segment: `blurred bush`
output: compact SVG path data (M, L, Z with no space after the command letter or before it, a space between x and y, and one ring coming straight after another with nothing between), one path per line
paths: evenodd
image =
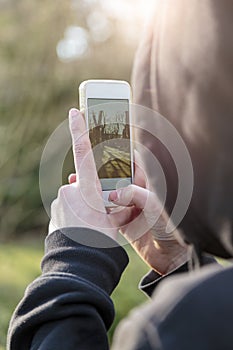
M48 219L44 211L40 197L38 178L38 172L41 155L47 139L55 128L66 118L68 109L73 106L78 106L78 99L77 88L81 81L92 78L102 78L130 80L131 68L140 28L132 21L120 18L109 5L115 1L76 0L52 2L48 0L39 1L23 0L18 1L8 0L1 0L0 5L1 46L0 65L0 78L1 82L0 97L0 164L1 168L0 201L0 239L4 240L30 232L45 231ZM64 182L66 176L72 168L69 160L64 171ZM135 7L135 2L124 0L130 6Z

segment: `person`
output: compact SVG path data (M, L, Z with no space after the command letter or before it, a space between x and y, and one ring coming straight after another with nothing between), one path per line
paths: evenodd
M28 287L10 322L8 337L8 349L108 349L107 331L114 320L114 308L110 296L117 284L128 262L127 253L116 243L118 225L142 258L151 266L152 270L144 279L141 288L153 299L134 311L120 325L115 334L112 349L142 350L147 349L161 350L182 349L228 350L232 348L233 336L231 329L233 318L233 267L222 268L202 252L232 259L232 182L233 168L231 160L232 143L233 81L231 32L233 5L229 0L216 1L174 0L158 2L155 15L148 26L136 57L133 79L135 102L158 111L178 129L190 153L194 172L194 186L192 199L184 219L174 231L175 236L182 236L182 243L171 236L164 240L165 228L177 194L177 181L174 165L166 149L157 141L142 132L138 137L147 141L147 146L161 163L166 177L168 190L165 207L156 223L149 227L150 215L160 207L157 192L147 188L140 163L138 158L135 173L135 185L110 193L110 199L125 209L114 213L107 213L101 200L101 190L82 114L76 109L70 109L69 118L76 174L71 176L68 185L61 187L51 209L51 219L42 266L42 275ZM147 227L146 232L135 240L137 228L134 223L135 216ZM153 180L154 176L147 161L143 159L148 176ZM195 271L187 272L188 266Z

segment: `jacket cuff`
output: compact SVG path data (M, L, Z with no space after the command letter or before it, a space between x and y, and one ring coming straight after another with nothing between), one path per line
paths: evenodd
M186 272L188 271L188 263L185 263L171 271L168 274L162 275L153 270L152 270L147 274L144 276L140 282L139 287L148 297L151 297L154 291L160 282L166 278L167 278L175 274Z
M115 288L119 281L122 273L128 264L128 257L124 249L118 245L115 241L100 232L85 228L65 228L54 232L47 237L45 241L45 256L42 262L42 275L54 273L68 273L84 279L98 286L110 295ZM92 241L92 246L89 245Z
M153 270L151 270L148 274L144 276L140 282L139 287L148 297L151 297L156 288L160 283L160 282L169 277L178 274L187 272L190 270L190 266L192 263L192 258L191 260L178 266L168 273L164 275L160 275L160 274ZM208 255L204 255L203 258L203 265L207 265L213 263L217 264L217 262L213 257Z

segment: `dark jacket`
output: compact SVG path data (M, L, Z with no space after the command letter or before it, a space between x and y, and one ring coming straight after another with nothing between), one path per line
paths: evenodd
M37 350L93 349L100 350L109 349L107 333L114 319L114 308L110 295L118 283L122 273L128 262L127 255L122 247L106 248L97 248L85 246L74 241L67 237L73 235L84 235L97 243L101 240L102 245L106 240L106 246L110 246L108 237L100 233L87 229L66 229L66 235L57 231L47 237L46 241L45 255L42 262L42 275L28 287L12 318L9 328L8 339L8 349L15 350L25 350L30 349ZM230 322L233 312L229 299L233 290L233 269L220 270L219 265L215 264L200 273L189 275L181 274L182 278L172 277L162 277L152 270L142 281L141 287L150 297L156 287L158 289L153 297L153 302L134 312L127 321L123 322L116 334L113 349L198 349L231 349L225 345L233 338ZM187 271L187 266L183 265L175 273ZM227 320L225 328L219 328L223 320ZM213 262L212 258L206 258L205 263ZM162 279L168 278L168 282L164 282L158 286ZM216 331L221 329L221 333Z
M222 269L216 264L202 268L200 272L171 277L160 284L153 295L152 301L142 307L138 308L132 312L130 316L125 320L120 325L115 334L113 350L171 350L175 349L184 350L228 350L232 349L233 339L232 327L233 317L233 305L232 301L233 285L233 267Z
M14 314L9 327L8 342L8 349L15 350L40 349L53 350L97 349L101 350L108 349L107 331L110 327L114 318L114 307L110 295L118 283L122 273L128 262L127 255L122 247L108 248L93 248L79 244L58 231L47 237L44 258L42 262L42 275L31 284L27 289L24 297L18 306ZM109 238L102 234L88 229L66 229L67 234L84 235L97 243L100 240L108 242Z

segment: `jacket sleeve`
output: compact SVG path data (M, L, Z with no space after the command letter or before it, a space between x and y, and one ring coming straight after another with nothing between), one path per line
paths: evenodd
M113 322L114 316L114 307L110 295L118 283L122 273L128 262L128 257L124 250L108 237L100 233L87 229L66 229L67 235L57 231L46 238L46 249L45 256L42 262L42 275L28 287L23 298L12 317L9 328L7 348L11 350L44 349L56 350L89 349L108 349L107 331ZM89 237L96 242L101 241L100 247L95 246L86 246L71 239L67 236L78 235Z
M151 297L155 290L162 281L166 280L170 277L184 273L189 271L192 266L192 259L190 256L190 260L185 263L178 266L174 269L165 275L161 275L157 272L153 270L149 271L149 273L144 276L140 282L139 287L141 291L145 293L148 297ZM205 266L211 264L217 264L217 262L215 258L207 254L203 256L203 266Z

